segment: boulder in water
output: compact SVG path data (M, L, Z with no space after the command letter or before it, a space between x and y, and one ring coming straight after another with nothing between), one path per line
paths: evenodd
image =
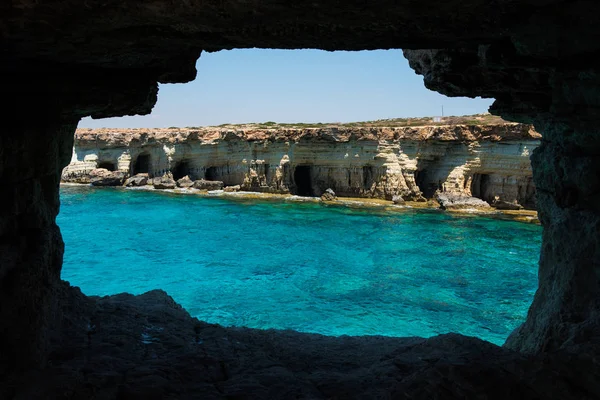
M441 206L439 207L445 210L448 209L454 210L457 209L480 208L490 208L490 205L486 202L478 198L472 197L461 193L443 192L438 191L435 195L435 198Z
M337 197L334 191L330 188L329 188L325 190L325 191L321 196L321 200L324 201L333 201L337 199Z
M130 187L136 187L143 186L148 184L149 176L147 173L140 173L128 178L125 182L125 186Z
M106 169L102 168L96 168L90 172L90 181L91 185L96 186L121 186L125 178L125 173L118 171L110 171Z
M193 184L193 188L201 190L210 190L208 191L217 190L222 190L225 184L221 181L211 181L202 179L200 180L196 180Z
M402 196L398 195L394 195L392 199L392 202L395 204L404 204L405 202L405 201Z
M187 175L182 178L178 180L177 181L177 186L181 188L188 188L193 186L194 183Z
M223 189L225 193L226 192L237 192L241 190L241 186L239 185L235 185L233 186L228 186Z
M173 189L176 187L176 183L171 177L167 175L163 175L162 177L154 178L153 181L153 185L155 189Z

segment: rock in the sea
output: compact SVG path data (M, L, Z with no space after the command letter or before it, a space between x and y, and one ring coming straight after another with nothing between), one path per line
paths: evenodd
M202 179L200 180L196 180L193 184L193 188L201 190L219 190L223 189L224 185L225 184L221 181L211 181Z
M233 186L228 186L223 189L225 193L226 192L237 192L241 190L241 186L239 185L235 185Z
M405 202L405 200L399 195L395 195L394 197L393 195L392 202L395 204L404 204Z
M337 199L337 197L334 191L330 188L329 188L325 190L325 191L321 196L321 200L324 201L333 201Z
M524 207L516 202L511 202L500 200L496 195L496 198L491 202L491 206L499 210L520 210L524 208Z
M187 175L182 178L178 180L177 181L177 186L181 188L187 188L192 187L194 182L193 182Z
M437 192L435 195L435 199L439 202L440 208L445 209L457 209L480 208L488 208L491 206L486 202L477 198L468 196L461 193L443 192Z
M166 175L163 175L165 176L154 178L153 181L153 185L155 189L173 189L176 187L176 183L170 176Z
M106 169L102 168L98 168L90 171L90 183L94 186L121 186L125 178L125 173L118 171L110 171Z
M143 186L148 184L149 177L147 173L140 173L128 178L125 182L125 186L130 187L136 187Z

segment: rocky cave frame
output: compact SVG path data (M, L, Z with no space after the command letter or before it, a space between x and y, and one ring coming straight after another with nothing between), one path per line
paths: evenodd
M192 2L148 1L28 2L17 0L0 4L0 71L5 78L5 96L12 101L2 109L3 128L0 137L0 308L0 351L1 397L35 398L67 388L74 396L102 392L108 397L169 393L206 393L221 397L247 394L251 397L319 397L399 394L407 398L466 397L508 398L518 392L521 398L598 398L600 313L600 73L594 61L600 54L599 2L587 1L538 0L382 2L346 1L294 2L275 0L260 2L216 1ZM201 52L250 47L295 49L354 50L402 48L412 68L424 77L426 87L450 96L483 96L497 99L489 111L510 120L534 124L544 138L531 157L540 219L544 228L539 271L539 286L525 323L500 347L458 335L446 335L426 340L328 339L299 334L228 330L196 323L164 294L88 298L59 279L64 247L55 219L59 209L59 173L71 157L74 129L82 116L105 117L149 113L157 99L158 83L188 82L196 76L195 63ZM163 341L152 346L157 358L150 360L134 339L111 342L110 337L135 338L159 325ZM216 340L226 335L245 345L239 350ZM176 347L166 331L185 339ZM168 373L186 369L186 375Z

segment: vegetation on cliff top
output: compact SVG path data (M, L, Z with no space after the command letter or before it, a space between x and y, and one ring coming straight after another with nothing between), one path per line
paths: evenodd
M294 128L314 128L337 127L387 127L428 126L478 125L492 125L508 123L500 117L486 113L466 116L450 116L437 119L430 117L400 118L382 119L378 120L343 123L339 122L325 123L279 123L272 121L257 123L233 124L224 124L217 126L220 128L250 128L261 129ZM179 129L176 127L169 127L172 129ZM187 127L190 128L201 128L199 127Z

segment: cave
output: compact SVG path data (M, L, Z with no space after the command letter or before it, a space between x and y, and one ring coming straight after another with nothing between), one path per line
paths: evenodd
M173 179L177 181L178 180L186 176L189 176L191 171L189 162L185 160L184 160L177 162L175 166L172 170Z
M314 193L312 185L311 165L299 165L294 168L295 195L309 197L313 197Z
M132 174L134 175L142 173L150 173L150 163L151 159L149 154L140 154L136 159L133 167Z
M591 399L600 397L597 383L600 372L600 210L598 198L600 183L600 70L597 65L600 3L589 1L450 1L393 2L335 1L305 2L271 1L121 2L118 7L106 2L15 1L0 5L1 62L4 97L11 100L1 108L3 127L0 136L0 348L0 398L103 398L340 398L375 397L386 398ZM81 117L99 118L150 113L157 100L159 83L184 83L196 78L196 62L202 51L255 48L346 50L400 49L428 88L446 95L495 98L489 111L510 121L534 124L544 139L531 157L539 218L544 229L539 268L539 285L525 321L501 347L467 336L445 334L428 339L406 338L322 337L302 333L225 328L196 321L163 291L90 298L60 279L64 246L55 218L60 209L59 188L61 171L71 159L74 132ZM139 341L151 331L161 342L147 344Z
M213 166L206 168L205 173L205 178L203 179L210 181L217 181L218 179L217 171L217 167Z
M101 168L106 169L109 171L115 171L116 169L115 163L108 161L98 162L98 168Z
M488 190L490 183L490 178L489 174L474 173L472 178L470 190L473 197L476 197L488 202L493 200L487 197Z
M415 182L420 191L422 192L424 197L428 199L432 198L437 190L442 189L440 181L435 181L426 168L416 170L414 174L415 178Z
M363 166L362 170L363 178L363 189L368 190L370 190L372 185L374 182L374 177L375 173L374 171L374 167L370 165L365 165L367 166Z

